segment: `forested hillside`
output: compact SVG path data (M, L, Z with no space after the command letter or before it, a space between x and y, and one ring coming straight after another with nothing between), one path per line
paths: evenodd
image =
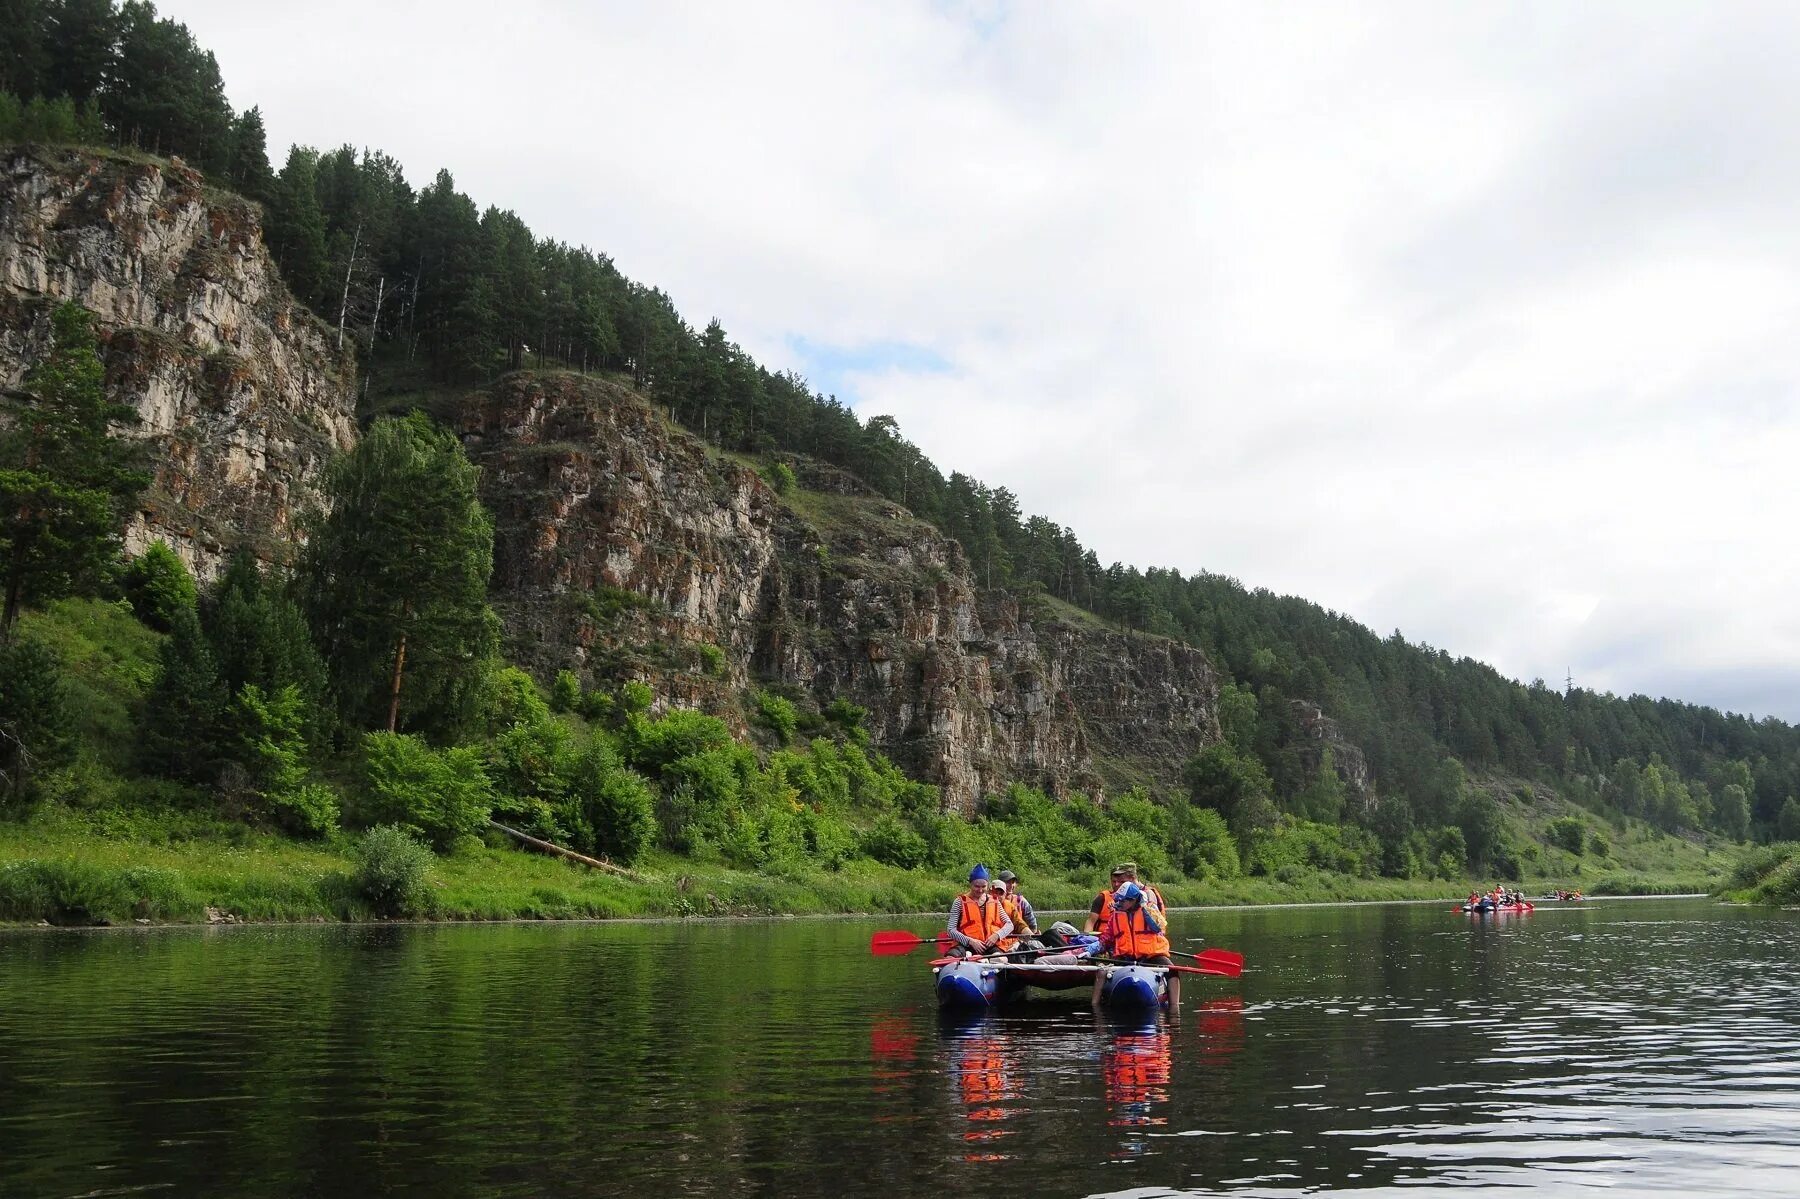
M111 142L179 156L263 204L268 242L290 286L362 359L365 390L379 394L393 378L475 385L522 366L622 373L680 423L720 448L749 455L801 454L840 466L961 541L980 582L1073 605L1140 633L1200 646L1231 679L1228 740L1189 770L1192 797L1227 814L1241 833L1271 823L1277 811L1364 826L1393 847L1416 831L1457 824L1474 837L1481 822L1462 811L1466 779L1483 775L1541 784L1584 806L1643 818L1666 830L1707 830L1738 840L1800 829L1800 733L1792 726L1665 699L1629 698L1510 681L1482 663L1371 631L1345 616L1215 575L1102 563L1071 529L1023 513L1016 495L933 464L883 415L864 419L791 372L774 372L745 355L716 320L695 328L662 290L627 279L604 253L536 236L515 212L476 203L444 170L419 188L380 150L293 148L273 170L259 112L232 110L214 57L146 3L103 0L10 0L0 25L0 139ZM1318 711L1364 756L1371 788L1355 798L1315 770Z

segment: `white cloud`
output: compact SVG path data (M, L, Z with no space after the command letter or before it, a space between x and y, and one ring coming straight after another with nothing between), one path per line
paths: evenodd
M262 105L274 144L355 142L395 153L418 183L445 165L478 201L516 209L536 231L608 251L631 276L666 288L695 324L714 317L769 366L806 368L792 347L906 346L920 351L846 378L859 410L889 412L940 463L1016 490L1028 508L1072 526L1106 559L1219 571L1308 598L1514 673L1800 716L1800 566L1785 552L1800 514L1797 311L1800 306L1800 169L1787 144L1800 113L1800 80L1781 53L1800 32L1800 12L1783 5L1114 6L915 3L643 6L524 2L506 8L459 3L270 5L174 0L162 6L218 52L234 103Z

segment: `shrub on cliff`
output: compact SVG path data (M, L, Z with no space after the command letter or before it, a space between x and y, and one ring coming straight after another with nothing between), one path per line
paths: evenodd
M558 672L551 687L549 707L552 712L563 713L574 711L583 696L579 680L572 671L566 669Z
M775 733L781 745L785 746L791 743L798 728L799 718L793 703L780 695L765 691L757 693L757 722Z
M476 833L486 826L493 800L491 786L477 750L465 746L436 751L415 736L379 732L367 734L363 742L363 775L356 813L366 823L392 823L421 834L441 852L448 851L459 837Z
M431 850L399 826L385 825L367 830L353 852L356 888L380 914L393 916L421 913L429 907L429 881L433 858Z
M658 830L654 796L645 779L625 767L617 752L604 738L596 737L576 762L568 785L568 801L578 814L576 846L626 864L636 861L655 841Z
M177 611L195 608L198 592L195 581L180 558L161 540L152 543L143 554L132 560L123 572L122 585L133 611L142 622L159 631L170 632Z
M734 744L730 731L722 720L688 709L673 709L657 720L636 713L626 722L623 752L628 763L640 769L662 771L681 758Z

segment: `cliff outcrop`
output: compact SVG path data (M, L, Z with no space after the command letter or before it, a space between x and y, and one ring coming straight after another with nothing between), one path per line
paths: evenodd
M206 186L198 174L180 165L82 151L16 147L0 151L0 386L16 387L48 346L51 311L62 301L75 301L95 313L110 393L136 410L141 421L129 432L152 443L153 482L126 533L128 548L139 549L154 537L168 541L203 579L215 574L231 551L246 546L265 559L280 559L292 549L295 508L332 453L354 442L354 389L348 357L336 353L330 332L289 295L261 241L261 214L256 204Z
M966 811L1011 781L1033 782L1054 793L1099 792L1136 778L1171 779L1185 757L1216 736L1216 676L1201 653L1175 643L1056 617L1005 592L977 589L958 543L840 473L802 469L803 487L779 496L754 470L673 427L625 387L571 376L518 375L466 400L458 423L469 454L483 468L485 497L496 516L495 600L508 630L510 652L543 676L572 667L592 684L643 678L664 701L705 708L743 724L742 695L752 685L859 704L872 741L915 775L940 785L947 805Z

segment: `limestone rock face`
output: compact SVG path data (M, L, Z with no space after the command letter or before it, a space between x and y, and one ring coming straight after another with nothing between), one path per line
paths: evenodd
M509 652L543 677L570 667L595 684L635 678L651 683L660 701L702 707L744 725L739 696L747 686L786 687L861 705L872 741L916 776L940 785L947 805L967 812L1012 780L1035 783L1054 793L1097 792L1128 778L1172 778L1181 761L1217 735L1215 673L1199 651L1170 642L1038 615L1007 592L978 590L959 545L897 506L828 471L801 469L803 489L784 499L749 468L670 426L626 388L571 376L518 376L466 400L459 424L466 448L483 470L484 497L496 516L495 601L508 628Z
M153 483L126 532L128 548L139 549L156 537L168 541L202 578L211 578L240 545L267 559L285 559L293 548L293 521L303 493L333 452L354 443L354 385L349 360L334 349L333 335L289 295L261 241L261 211L249 201L206 187L191 169L82 151L16 147L0 154L0 386L16 387L49 346L51 312L68 299L94 311L113 397L136 408L141 420L131 433L152 442Z

